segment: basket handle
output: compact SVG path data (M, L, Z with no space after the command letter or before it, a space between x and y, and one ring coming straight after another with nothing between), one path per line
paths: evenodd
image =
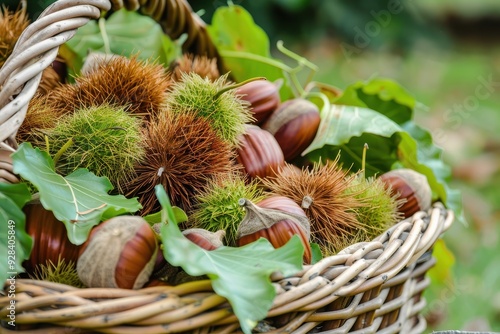
M142 14L150 16L160 24L164 32L172 39L176 39L185 32L189 35L183 46L183 51L210 57L218 57L217 51L207 33L205 24L199 16L193 12L191 7L186 0L58 0L45 9L40 16L23 31L12 53L0 70L0 148L13 151L17 148L15 136L25 117L29 102L36 92L44 69L51 65L58 53L59 47L74 36L77 29L83 26L89 21L100 17L101 11L116 10L123 8L130 10L139 10Z

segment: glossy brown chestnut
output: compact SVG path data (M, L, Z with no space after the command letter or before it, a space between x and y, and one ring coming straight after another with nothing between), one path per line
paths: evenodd
M405 201L398 210L407 218L419 211L426 211L430 208L432 200L432 192L429 184L425 176L411 169L397 169L381 174L380 179L389 187L391 187L391 193L394 195L398 194L398 199L402 199Z
M285 164L283 153L276 139L269 132L254 125L246 125L246 130L245 134L241 136L240 146L237 150L237 160L244 168L247 174L252 178L259 177L263 178L276 175L279 170Z
M284 155L285 161L290 162L297 157L308 147L315 137L320 123L320 116L318 107L310 101L300 98L296 98L284 102L276 109L261 127L273 134L280 146Z
M303 261L307 264L311 263L312 253L309 242L310 240L310 223L304 211L292 200L282 196L274 196L260 202L256 205L247 199L240 199L239 204L246 209L246 214L243 220L238 227L237 236L239 246L245 245L257 240L262 237L267 239L276 248L284 246L294 235L298 235L303 245L304 249Z
M87 287L101 287L135 289L141 288L149 280L157 260L158 242L155 232L143 218L136 216L118 216L105 221L93 229L87 241L83 244L77 264L78 276Z
M29 259L22 264L29 274L34 271L37 265L46 265L49 260L55 264L59 262L59 258L63 259L67 262L72 262L76 264L81 247L71 243L67 235L66 227L63 222L57 220L51 211L47 210L39 203L31 203L26 205L23 209L26 216L26 232L33 238L33 247Z
M278 106L280 102L280 97L277 85L267 80L257 80L246 83L236 90L237 95L239 95L241 99L250 103L250 109L255 119L254 124L260 124L265 121Z
M199 228L190 228L192 229L187 229L181 232L185 237L202 248L209 251L217 249L223 245L222 239L224 238L225 234L225 230L220 230L216 232L211 232L207 230Z

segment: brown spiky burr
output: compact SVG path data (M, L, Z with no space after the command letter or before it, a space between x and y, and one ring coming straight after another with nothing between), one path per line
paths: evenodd
M353 194L347 192L350 176L348 171L344 170L337 165L337 160L322 164L317 162L309 169L303 168L299 173L291 164L283 167L280 174L273 178L262 179L263 184L274 194L284 196L293 200L303 208L311 222L311 234L313 241L321 245L332 243L340 235L353 235L356 230L364 228L357 219L354 209L362 205Z
M136 175L126 186L126 196L137 196L143 207L141 214L143 215L158 211L160 207L155 194L154 187L158 184L163 185L173 204L189 212L195 198L194 194L202 190L207 184L209 179L219 174L235 171L234 152L228 144L219 138L207 120L197 117L192 113L173 113L166 110L156 116L154 120L150 122L145 130L146 142L146 154L142 162L135 167Z
M49 106L47 102L48 96L40 93L37 93L30 101L26 115L16 135L16 140L21 143L26 141L29 142L33 140L33 136L37 136L39 132L52 127L62 114L60 109L54 109Z
M62 84L63 79L59 75L53 67L49 66L42 73L42 77L40 83L38 87L37 92L41 94L46 94L53 90L54 89L61 86Z
M14 12L10 12L3 5L0 9L0 69L4 64L5 62L11 54L18 39L21 34L26 28L30 22L25 8L21 8L21 9Z
M188 73L193 72L197 74L203 78L207 78L213 81L220 77L220 73L217 66L217 58L209 58L203 55L204 56L189 54L183 54L183 56L174 62L170 65L171 77L173 81L182 81L182 73Z
M95 64L92 70L85 75L76 78L75 84L66 84L52 91L48 101L51 107L60 110L64 113L71 113L78 109L106 104L124 107L127 112L149 119L151 115L156 113L163 107L166 94L171 82L168 74L162 65L140 60L135 57L128 58L119 56Z

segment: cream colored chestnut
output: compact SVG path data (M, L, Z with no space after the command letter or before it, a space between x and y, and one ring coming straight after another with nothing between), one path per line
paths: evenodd
M134 216L118 216L105 221L93 229L88 239L81 250L77 265L77 272L82 282L88 287L139 289L147 283L151 275L157 258L158 244L156 235L150 226L142 217Z

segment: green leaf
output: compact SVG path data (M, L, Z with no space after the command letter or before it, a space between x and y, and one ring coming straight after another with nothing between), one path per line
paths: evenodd
M61 50L69 68L74 70L73 74L78 74L83 64L84 59L90 51L94 51L117 54L125 56L138 55L138 59L143 59L156 60L160 63L168 65L177 55L179 47L166 36L158 23L151 18L133 11L129 11L122 9L115 12L107 19L102 18L97 21L90 21L84 26L78 30L74 37L67 42Z
M455 258L452 252L448 249L444 240L439 238L434 245L433 254L437 261L437 265L429 270L429 275L434 284L442 284L453 279L451 270L455 263Z
M172 209L175 217L175 221L178 223L187 222L188 218L187 214L180 208L176 206L172 206ZM143 217L149 224L154 224L162 222L162 211L158 211L160 212L153 213Z
M39 190L40 201L44 208L53 212L55 217L66 225L69 240L74 244L79 245L85 242L91 229L101 221L118 215L135 212L142 207L136 199L128 199L121 195L112 196L107 193L114 188L107 178L97 176L85 169L79 169L65 177L55 173L54 163L50 156L45 152L32 147L30 143L22 143L12 156L13 160L14 172L32 183Z
M316 243L310 243L310 245L312 253L312 257L311 264L314 264L321 260L323 257L322 252L320 246Z
M424 132L420 132L420 142L402 127L387 117L371 109L347 106L332 105L330 109L325 110L322 115L322 119L316 137L309 147L302 153L310 159L315 160L330 158L334 159L340 151L340 162L347 168L351 168L355 171L361 169L362 152L365 142L369 147L366 159L366 177L382 173L392 169L403 167L413 169L426 176L436 199L440 199L447 206L449 191L447 187L447 180L450 173L447 166L439 159L441 151L432 144L432 138ZM423 129L413 127L415 134Z
M184 237L176 223L167 223L162 226L161 235L162 243L170 246L164 248L164 257L171 265L180 266L190 275L194 276L207 275L211 280L214 291L219 295L227 298L240 322L241 327L245 333L250 334L253 327L261 320L265 318L271 306L275 296L275 291L269 276L274 272L279 271L286 275L290 275L300 270L302 266L303 247L298 237L294 236L285 246L275 249L267 240L262 238L243 247L236 248L224 246L212 251L206 251ZM162 187L156 186L156 193L165 213L170 222L176 221L167 196Z
M346 88L341 96L333 101L335 104L355 106L369 108L375 110L389 118L398 124L402 124L412 119L412 115L416 104L414 97L409 94L404 88L394 81L388 79L376 78L366 82L358 82L351 85Z
M441 181L447 195L446 200L446 206L454 212L457 220L465 224L466 224L466 221L463 209L462 198L461 192L457 189L451 189L449 183L452 178L452 168L444 162L442 158L443 150L435 145L430 132L424 129L412 122L408 122L402 125L402 128L412 136L418 142L418 150L417 155L419 160L425 162L425 164L431 168L437 179Z
M275 81L281 79L285 79L282 68L286 66L279 60L272 58L270 52L270 42L268 37L264 30L255 23L250 13L240 6L237 5L221 6L214 13L211 24L207 26L207 31L212 41L215 45L222 58L225 68L230 71L232 77L239 82L256 77L265 77L270 81ZM283 99L292 95L289 86L283 85L280 92Z
M0 271L0 288L2 288L7 279L25 271L21 264L24 260L28 259L32 248L32 239L25 229L25 215L21 209L31 198L29 190L26 184L22 183L18 184L8 184L0 182L0 252L1 256Z

